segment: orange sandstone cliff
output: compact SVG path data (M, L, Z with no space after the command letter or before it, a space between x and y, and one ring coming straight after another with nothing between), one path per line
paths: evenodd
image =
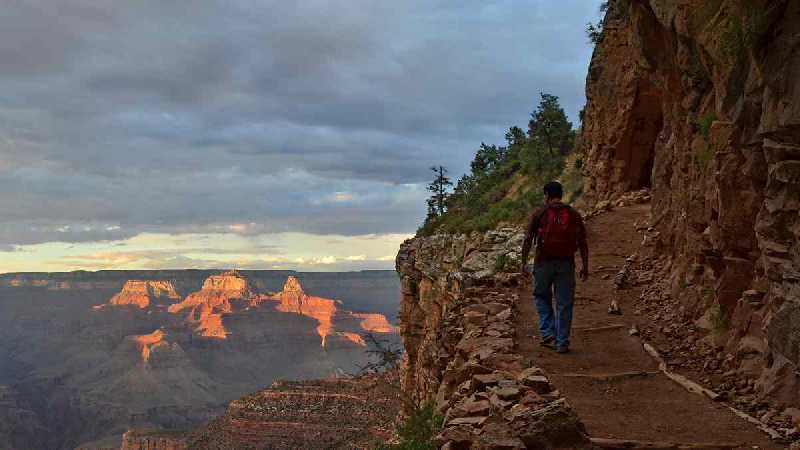
M281 312L289 312L304 315L317 320L318 324L317 331L321 339L321 344L324 348L328 336L332 331L332 326L333 316L337 313L336 303L334 300L306 295L299 281L295 276L289 276L284 286L282 291L270 297L279 302L277 308Z
M279 302L277 307L279 311L299 314L313 318L318 322L317 331L321 340L321 346L325 347L328 337L333 334L362 346L366 345L361 333L365 332L376 333L398 333L397 328L391 325L383 314L361 313L354 313L338 309L336 300L306 295L297 277L289 276L281 292L274 294L269 298ZM351 325L352 320L358 320L358 325Z
M165 333L161 330L157 330L151 333L143 335L137 335L129 336L128 339L137 349L141 354L142 361L146 364L149 360L152 347L165 342Z
M200 290L189 295L182 302L171 305L168 310L171 313L177 313L188 310L187 321L195 325L195 330L200 336L221 339L226 339L227 331L224 326L222 318L224 314L231 314L234 310L234 302L253 302L258 298L245 278L235 271L231 271L208 277Z
M171 282L167 281L137 280L129 280L124 285L121 291L112 297L108 304L117 306L126 305L132 305L143 309L157 302L165 302L172 303L181 299Z

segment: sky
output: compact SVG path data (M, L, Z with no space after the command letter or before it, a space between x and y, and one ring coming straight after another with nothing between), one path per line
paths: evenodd
M431 165L445 165L454 179L465 172L480 142L501 144L508 126L525 126L541 92L556 94L573 122L584 102L584 80L592 48L584 33L585 23L598 20L598 1L372 0L323 1L211 0L9 0L0 18L0 272L157 268L231 268L316 270L331 271L393 268L398 245L412 235L423 218Z

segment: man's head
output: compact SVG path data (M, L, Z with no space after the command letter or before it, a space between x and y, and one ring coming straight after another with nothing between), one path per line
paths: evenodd
M563 196L563 187L558 181L552 181L545 184L543 189L545 197L545 201L549 203L555 201L560 201Z

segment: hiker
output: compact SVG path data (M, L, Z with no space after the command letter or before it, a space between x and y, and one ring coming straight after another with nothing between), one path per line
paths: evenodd
M530 219L522 247L522 263L521 272L525 272L527 262L533 239L536 240L533 269L534 285L534 297L538 314L541 345L554 349L559 353L567 353L569 349L569 340L575 292L575 265L574 254L579 248L582 262L580 276L582 280L588 279L588 249L585 227L580 213L562 202L563 190L561 183L553 181L544 185L545 205L535 210ZM555 293L555 315L553 305L553 293Z

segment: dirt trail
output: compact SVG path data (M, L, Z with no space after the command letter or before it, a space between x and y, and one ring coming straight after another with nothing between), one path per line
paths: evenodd
M644 325L645 319L633 314L633 304L641 293L638 287L614 291L614 276L621 268L626 257L639 250L642 237L634 228L634 222L643 220L649 212L649 204L623 208L595 217L587 223L590 249L591 278L586 282L578 282L570 354L561 355L539 346L535 311L529 285L520 296L518 331L521 351L549 373L553 382L575 409L592 437L687 443L736 443L739 448L780 448L754 427L735 415L723 405L687 391L657 371L657 365L642 349L639 338L629 336L628 330L632 324ZM638 377L615 378L611 381L581 376L618 374L637 371L653 373ZM615 295L625 315L609 315L607 311L609 303ZM618 328L594 329L612 325L624 325Z

